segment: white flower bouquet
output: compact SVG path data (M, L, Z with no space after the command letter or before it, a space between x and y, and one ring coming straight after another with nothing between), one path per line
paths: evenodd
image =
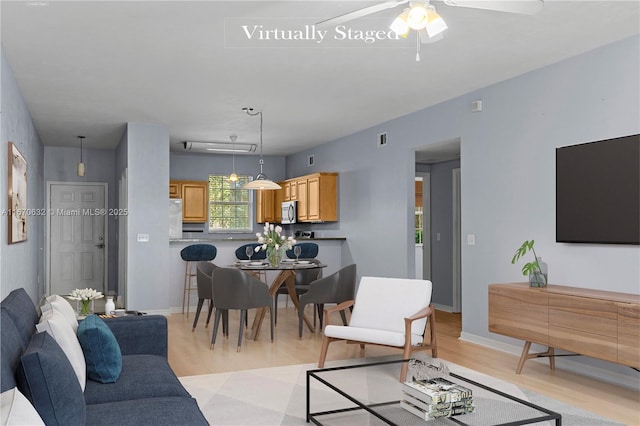
M90 288L83 289L76 289L71 292L68 297L69 299L79 301L80 303L80 310L79 314L85 316L91 313L91 306L94 300L104 297L102 293Z
M284 252L292 248L296 241L291 235L289 237L282 235L282 230L281 226L275 226L267 222L264 227L264 233L255 233L261 246L256 246L255 251L266 250L269 263L273 266L277 266Z

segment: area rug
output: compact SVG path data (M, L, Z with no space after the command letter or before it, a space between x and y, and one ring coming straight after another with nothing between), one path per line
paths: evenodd
M306 371L316 369L316 363L184 377L179 378L187 390L195 398L208 421L213 425L306 425ZM449 371L562 414L562 425L589 426L607 426L620 424L558 401L518 387L514 385L446 361ZM393 399L390 395L400 394L399 365L386 365L358 373L354 369L334 373L341 375L338 379L346 389L359 397L380 401ZM325 386L314 381L312 385L312 412L352 406L350 402L330 391ZM482 408L497 413L521 408L501 398L474 394L474 399L483 398ZM339 425L382 424L379 420L367 415L355 416L333 416L328 423ZM349 365L388 360L398 358L380 357L326 362L326 367ZM402 424L420 423L417 417L409 415L412 420ZM429 421L430 426L440 424L443 420ZM488 424L496 424L502 421L497 420Z

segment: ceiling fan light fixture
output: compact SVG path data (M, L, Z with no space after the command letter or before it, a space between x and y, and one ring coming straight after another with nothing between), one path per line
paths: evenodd
M409 35L410 28L407 22L408 14L409 9L405 9L401 14L397 16L389 27L393 31L399 36L405 38Z
M415 30L419 30L423 29L427 26L428 22L428 10L426 5L421 3L416 3L411 5L411 7L407 15L407 23L410 28Z
M426 31L430 38L436 36L446 30L448 27L442 17L436 12L435 7L430 5L428 9Z

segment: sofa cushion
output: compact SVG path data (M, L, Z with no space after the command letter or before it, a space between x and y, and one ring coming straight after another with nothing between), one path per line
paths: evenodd
M1 306L6 309L15 325L18 332L21 337L22 348L26 348L30 341L35 331L35 325L38 321L38 316L34 304L26 292L22 287L11 292L2 302Z
M70 302L63 297L58 295L51 295L46 298L44 303L41 307L42 314L50 310L54 310L58 312L63 315L65 319L71 326L75 332L77 331L78 323L75 309L73 307Z
M93 404L127 400L157 397L174 396L190 397L171 369L165 357L155 355L124 355L122 359L122 371L119 378L115 383L103 384L90 380L87 381L87 385L84 393L87 404Z
M112 383L116 381L120 375L122 367L122 356L119 345L115 337L107 325L96 315L89 315L79 325L77 331L77 335L85 357L88 378L103 383Z
M85 388L86 376L86 367L85 358L81 347L77 337L72 328L62 314L54 310L49 310L44 312L39 323L36 327L38 332L45 332L49 333L63 350L74 370L82 390Z
M86 411L84 396L76 375L71 365L63 351L53 338L47 332L41 332L33 335L31 340L20 360L16 375L18 388L34 406L43 420L48 426L55 425L67 426L78 425L85 425Z
M8 311L3 306L0 310L0 329L1 333L0 342L0 359L1 369L0 376L1 380L0 387L0 392L3 392L16 386L15 378L14 376L23 350L22 339L9 315Z
M12 388L0 394L0 424L4 426L22 426L26 425L33 426L45 425L35 409L22 393L16 388Z
M95 426L132 425L141 426L166 426L187 425L192 426L209 425L194 399L190 397L159 397L157 398L140 399L91 405L87 405L87 414L88 424Z

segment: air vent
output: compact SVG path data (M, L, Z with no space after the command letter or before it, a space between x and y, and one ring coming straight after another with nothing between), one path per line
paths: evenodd
M384 132L377 135L377 146L379 147L386 146L388 141L386 132Z

